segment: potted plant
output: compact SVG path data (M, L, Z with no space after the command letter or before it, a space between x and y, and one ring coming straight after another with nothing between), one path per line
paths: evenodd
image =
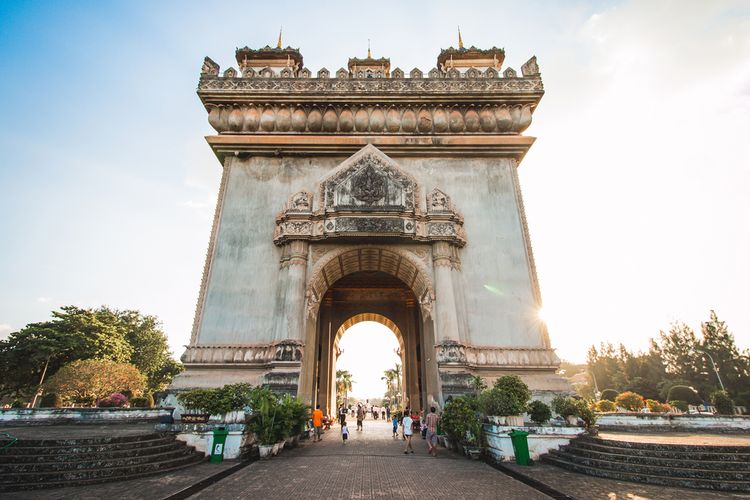
M478 415L478 405L477 398L470 396L463 396L454 399L446 405L441 418L441 425L446 435L446 447L454 446L459 447L468 455L478 457L480 450L479 446L481 441L482 433L482 426L481 421Z
M538 425L542 425L550 419L552 415L551 410L549 406L543 402L538 400L533 400L528 406L528 412L530 417L532 421Z
M526 384L517 376L513 375L498 378L491 389L486 390L481 393L479 399L480 403L480 407L484 413L492 421L498 416L503 417L507 425L518 426L523 426L523 414L527 409L527 401L530 399L531 393Z
M211 400L214 396L214 391L211 389L193 389L181 393L177 395L177 399L186 411L181 414L181 422L186 423L194 424L201 423L207 423L211 414L207 409L212 405Z
M552 407L555 412L567 420L570 425L577 425L577 417L578 409L575 398L563 396L556 396L552 402Z
M273 451L274 446L277 442L277 435L278 423L276 420L278 408L278 396L266 387L257 387L252 390L250 401L251 413L246 419L248 429L254 433L259 443L259 448L260 458L264 459L269 457Z

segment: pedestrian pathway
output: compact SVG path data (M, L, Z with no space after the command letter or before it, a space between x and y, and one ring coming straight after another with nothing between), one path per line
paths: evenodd
M343 499L404 498L459 499L463 498L482 499L498 498L531 500L545 499L549 497L479 461L474 461L441 449L438 458L428 456L426 442L417 435L414 440L415 453L403 455L404 441L392 439L390 422L365 420L363 431L352 430L347 444L342 444L339 427L335 425L324 434L322 443L306 442L299 448L285 452L269 460L259 461L203 490L190 498L213 500L247 498L279 499L310 498Z

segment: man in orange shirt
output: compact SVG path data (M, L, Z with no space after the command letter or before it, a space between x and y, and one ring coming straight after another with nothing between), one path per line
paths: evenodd
M320 441L321 437L322 426L323 414L320 409L320 405L318 404L315 409L312 413L312 418L314 430L314 438L313 442Z

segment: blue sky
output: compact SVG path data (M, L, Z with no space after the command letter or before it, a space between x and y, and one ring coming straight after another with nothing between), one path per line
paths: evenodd
M38 2L0 2L0 52L4 71L0 85L0 335L48 317L50 310L65 304L135 308L160 317L177 354L188 340L221 169L202 137L213 132L195 92L201 61L207 54L223 67L233 65L234 47L273 44L283 23L285 44L301 48L307 68L337 70L352 56L365 54L369 37L375 57L386 56L403 70L432 68L440 48L455 44L456 25L460 24L467 45L505 47L507 65L517 68L534 53L538 58L547 92L527 133L539 138L521 166L521 180L548 321L554 345L564 358L583 360L587 346L605 339L638 348L674 320L683 319L696 329L712 307L726 320L742 346L750 347L750 315L747 311L750 244L750 145L750 2L679 1L559 2L217 2Z

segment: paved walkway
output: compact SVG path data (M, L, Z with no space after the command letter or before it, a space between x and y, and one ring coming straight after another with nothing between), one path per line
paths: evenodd
M441 449L437 459L428 455L425 441L418 437L414 441L415 454L403 455L404 445L402 439L394 440L391 436L390 423L381 421L366 420L362 432L354 430L347 445L342 444L337 424L324 434L323 441L318 443L306 442L298 449L287 451L269 460L259 461L205 489L190 498L212 500L245 498L280 499L313 498L336 499L405 498L456 499L461 498L482 499L500 498L530 500L545 499L549 497L479 461L473 461Z

